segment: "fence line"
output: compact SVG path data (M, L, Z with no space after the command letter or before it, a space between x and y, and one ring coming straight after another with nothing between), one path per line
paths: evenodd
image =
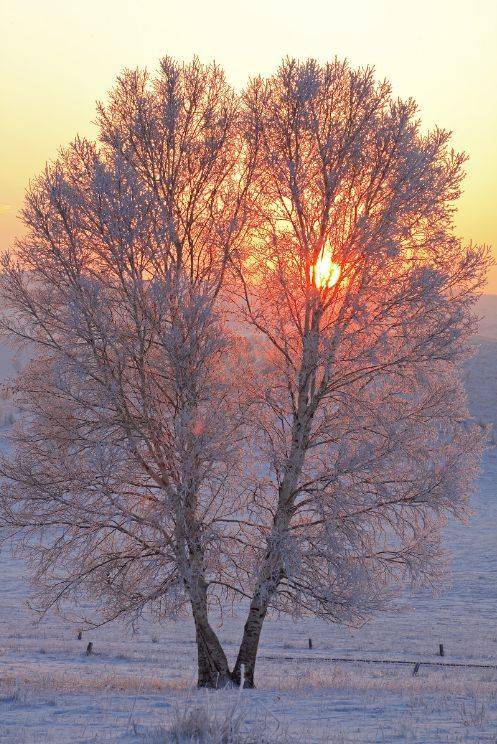
M497 664L490 664L475 662L459 662L414 660L358 658L346 657L316 656L297 656L261 654L259 658L264 660L273 661L312 662L316 663L321 662L343 662L356 663L406 665L411 666L418 664L422 666L455 667L459 667L489 669L497 669Z

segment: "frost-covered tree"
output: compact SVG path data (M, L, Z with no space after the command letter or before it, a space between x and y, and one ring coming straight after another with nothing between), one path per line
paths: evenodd
M326 65L286 60L272 79L253 81L244 99L262 143L257 154L258 212L251 261L240 265L239 313L252 329L260 364L253 392L258 404L258 454L265 476L258 495L259 547L251 553L252 599L234 675L244 665L249 685L252 681L261 627L269 607L296 614L308 612L331 621L362 622L388 598L390 588L405 582L432 584L444 565L440 531L449 513L463 518L482 447L481 433L470 424L457 369L473 326L471 309L485 276L489 256L485 248L463 247L453 233L454 202L459 194L464 157L450 149L447 131L421 132L414 101L393 99L389 84L376 82L371 68L355 70L339 60Z
M155 80L141 71L129 71L119 78L107 105L99 105L99 143L76 139L29 189L23 215L29 233L4 261L0 288L10 313L3 319L4 330L30 345L32 359L14 383L15 396L25 415L11 438L12 460L5 463L4 518L23 542L36 566L36 583L43 589L42 608L90 595L95 601L92 623L138 614L147 606L168 617L190 604L197 632L200 684L214 685L228 674L226 658L207 619L207 589L222 579L235 531L225 527L242 496L236 479L243 406L229 329L217 306L222 305L226 271L234 251L239 251L247 227L247 188L250 183L251 158L243 158L239 103L218 66L179 65L166 58Z
M451 151L446 131L421 132L414 102L394 100L387 83L377 83L371 69L352 70L346 63L285 62L273 78L253 80L241 98L233 95L218 67L179 66L166 59L155 81L136 71L121 76L108 104L99 108L100 143L74 142L29 190L24 215L29 234L5 261L1 281L9 312L2 321L6 331L29 344L33 358L14 383L17 403L24 413L11 438L12 455L3 461L2 513L7 534L17 536L35 562L45 608L91 594L98 623L152 609L165 618L190 605L197 633L200 685L217 686L233 681L252 687L261 628L269 609L360 624L405 583L432 584L446 565L440 535L447 514L464 517L483 442L481 430L470 423L457 371L473 328L472 306L483 283L488 260L486 249L463 246L453 233L453 206L459 194L464 157ZM208 617L210 605L244 597L250 604L237 660L232 670Z

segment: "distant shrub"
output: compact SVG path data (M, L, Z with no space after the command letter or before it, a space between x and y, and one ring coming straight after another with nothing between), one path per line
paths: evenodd
M1 416L1 425L4 426L11 426L14 422L14 416L12 412L8 411Z
M24 705L28 703L30 696L30 691L27 686L19 683L15 683L8 691L6 696L1 699L5 702L8 702L14 705Z

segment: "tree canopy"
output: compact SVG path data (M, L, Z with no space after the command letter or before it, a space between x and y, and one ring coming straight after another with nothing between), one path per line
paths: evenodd
M422 131L414 101L394 99L388 83L377 81L372 68L353 69L347 62L284 61L273 77L253 79L240 95L233 90L217 65L181 64L166 57L155 78L138 69L121 74L107 102L98 106L99 141L74 140L29 188L22 216L29 232L4 259L0 283L7 309L1 321L5 333L28 346L31 359L11 384L22 415L11 432L11 453L2 458L1 517L5 536L14 537L33 560L42 609L93 598L92 624L153 611L165 619L190 607L195 622L199 659L199 684L214 687L242 680L252 687L259 637L266 614L272 607L296 615L309 612L334 622L362 623L406 583L431 585L446 568L440 535L448 513L464 518L486 435L469 417L459 372L475 325L473 306L483 286L490 256L486 247L466 246L454 234L453 217L466 157L452 150L448 131ZM245 600L250 605L237 660L232 670L209 619L210 607Z

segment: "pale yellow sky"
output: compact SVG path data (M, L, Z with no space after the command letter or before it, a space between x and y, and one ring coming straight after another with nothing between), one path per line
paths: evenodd
M76 135L94 136L95 100L105 97L115 77L124 67L145 66L154 69L160 57L166 54L187 59L196 54L204 61L215 59L224 66L231 81L241 87L250 75L270 72L284 55L329 59L336 55L349 58L354 65L374 64L380 76L390 78L396 94L417 99L425 126L439 125L454 131L454 147L465 150L471 158L457 221L458 234L470 241L493 244L497 255L497 0L300 0L254 0L242 3L235 0L7 0L0 0L0 251L6 249L22 228L17 217L27 182ZM497 293L497 267L493 268L487 291Z

